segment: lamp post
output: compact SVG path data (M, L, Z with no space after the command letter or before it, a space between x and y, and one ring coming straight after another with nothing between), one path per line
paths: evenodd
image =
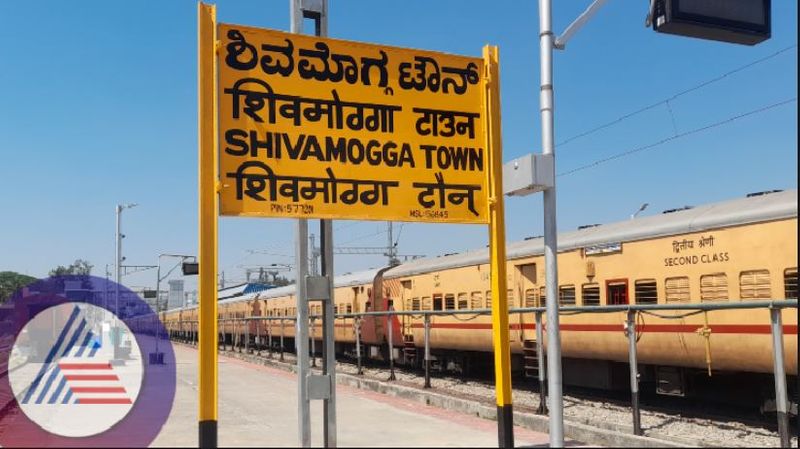
M643 203L637 211L630 216L631 221L632 220L634 219L649 206L649 203Z
M122 239L124 236L121 232L121 215L123 210L135 207L139 204L133 203L128 203L124 204L118 204L115 209L116 215L116 251L115 296L114 325L114 359L119 360L119 339L120 341L118 315L120 312L120 297L121 293L120 289L122 273L122 263L124 259L122 255Z

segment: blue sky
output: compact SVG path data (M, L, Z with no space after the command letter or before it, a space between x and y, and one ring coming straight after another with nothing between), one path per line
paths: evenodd
M0 2L0 58L0 176L3 188L0 221L0 268L43 277L51 267L80 258L91 260L98 276L114 258L114 206L122 201L142 204L124 213L127 264L154 264L159 252L195 253L197 242L197 190L196 2L178 0L165 2ZM645 201L651 204L645 215L671 208L730 199L758 190L797 188L797 102L792 103L592 168L558 178L558 228L571 231L581 224L623 221ZM557 143L797 43L797 1L774 0L772 39L753 48L657 34L644 26L647 2L611 1L555 58L556 137ZM484 43L500 46L504 160L541 150L538 104L538 11L535 1L425 1L385 2L330 0L330 37L479 56ZM797 47L712 84L605 129L557 147L557 172L563 172L600 159L797 96ZM221 219L220 265L229 281L244 278L239 266L292 262L293 228L291 220ZM399 239L400 253L435 255L485 246L488 238L485 226L405 224ZM218 18L222 22L288 30L288 1L219 1ZM507 231L510 241L542 233L541 195L507 200ZM386 243L384 222L335 222L337 244L375 246ZM590 2L554 1L554 28L560 32ZM386 260L379 256L336 256L338 273L378 266ZM149 272L124 279L129 286L153 286L155 273ZM247 249L266 249L276 256L247 255Z

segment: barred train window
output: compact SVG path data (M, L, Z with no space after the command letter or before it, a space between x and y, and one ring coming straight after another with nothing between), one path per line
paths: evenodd
M408 298L406 299L405 310L411 310L412 308L412 298Z
M352 313L352 306L351 304L347 304L346 309L346 313Z
M438 294L433 296L433 310L443 310L443 298L441 294Z
M468 309L469 307L469 302L467 293L459 293L458 296L458 309L461 310Z
M657 287L656 279L644 279L635 281L635 300L637 304L655 304L658 302Z
M742 300L751 299L771 299L771 290L769 274L769 270L751 270L741 272L739 281L740 283L740 296Z
M600 287L598 283L588 283L582 285L582 301L584 306L600 306Z
M541 286L539 290L539 292L540 302L546 304L546 288L545 286Z
M784 277L785 299L798 299L798 280L797 267L787 269L784 273Z
M425 311L431 310L431 298L429 297L423 297L422 300L422 310L427 310Z
M489 310L492 306L492 294L490 290L486 292L485 298L486 302L486 308L489 308Z
M728 300L729 298L727 277L725 273L714 273L716 274L703 275L700 280L701 296L701 301Z
M480 291L476 291L471 293L471 308L474 309L479 309L483 307L483 299L482 294Z
M507 292L507 303L508 307L514 307L515 303L515 299L514 290L512 289L508 289Z
M536 302L535 291L534 289L529 289L525 290L525 307L535 307L537 306Z
M684 302L689 301L690 298L689 277L672 277L665 280L665 293L667 302Z
M412 301L412 305L411 310L415 311L419 311L420 309L420 299L418 298L413 298Z
M560 305L575 305L576 301L576 296L575 289L574 285L567 285L559 287L559 301Z
M454 310L455 308L455 295L451 294L447 294L446 296L445 294L445 309L448 310Z

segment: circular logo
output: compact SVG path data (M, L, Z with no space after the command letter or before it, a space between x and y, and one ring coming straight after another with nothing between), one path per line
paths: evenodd
M140 348L134 340L125 341L125 359L116 359L114 340L117 335L133 335L123 320L114 320L109 312L95 305L70 302L54 306L40 312L24 326L12 349L12 353L27 354L27 362L9 373L9 380L15 397L26 416L47 431L61 436L80 437L93 435L106 431L126 416L138 397L144 372Z
M0 446L147 446L157 435L170 412L175 390L175 370L174 355L165 330L150 306L130 290L102 279L88 276L66 276L39 281L16 293L7 304L0 307Z

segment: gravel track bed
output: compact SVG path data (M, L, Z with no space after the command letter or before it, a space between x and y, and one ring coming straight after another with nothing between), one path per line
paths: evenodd
M729 418L684 416L680 411L655 410L642 404L641 421L645 436L653 437L698 446L729 447L780 447L780 441L777 432L758 424L746 420L734 421ZM585 398L567 394L564 397L564 417L568 420L606 429L624 432L631 432L632 415L629 407L607 400L595 398ZM451 376L431 375L431 384L433 391L492 404L494 400L494 385L481 380L461 379ZM514 409L534 413L539 405L539 393L522 388L514 388L513 399ZM396 368L395 375L397 384L418 388L424 387L424 376L417 372ZM386 382L390 372L387 367L363 366L363 377ZM337 372L355 375L358 367L349 360L338 360ZM294 354L285 353L285 363L293 364L295 360ZM797 447L798 441L795 435L792 439L792 447ZM277 363L279 354L275 352L272 360ZM317 365L321 365L321 359L317 358Z

